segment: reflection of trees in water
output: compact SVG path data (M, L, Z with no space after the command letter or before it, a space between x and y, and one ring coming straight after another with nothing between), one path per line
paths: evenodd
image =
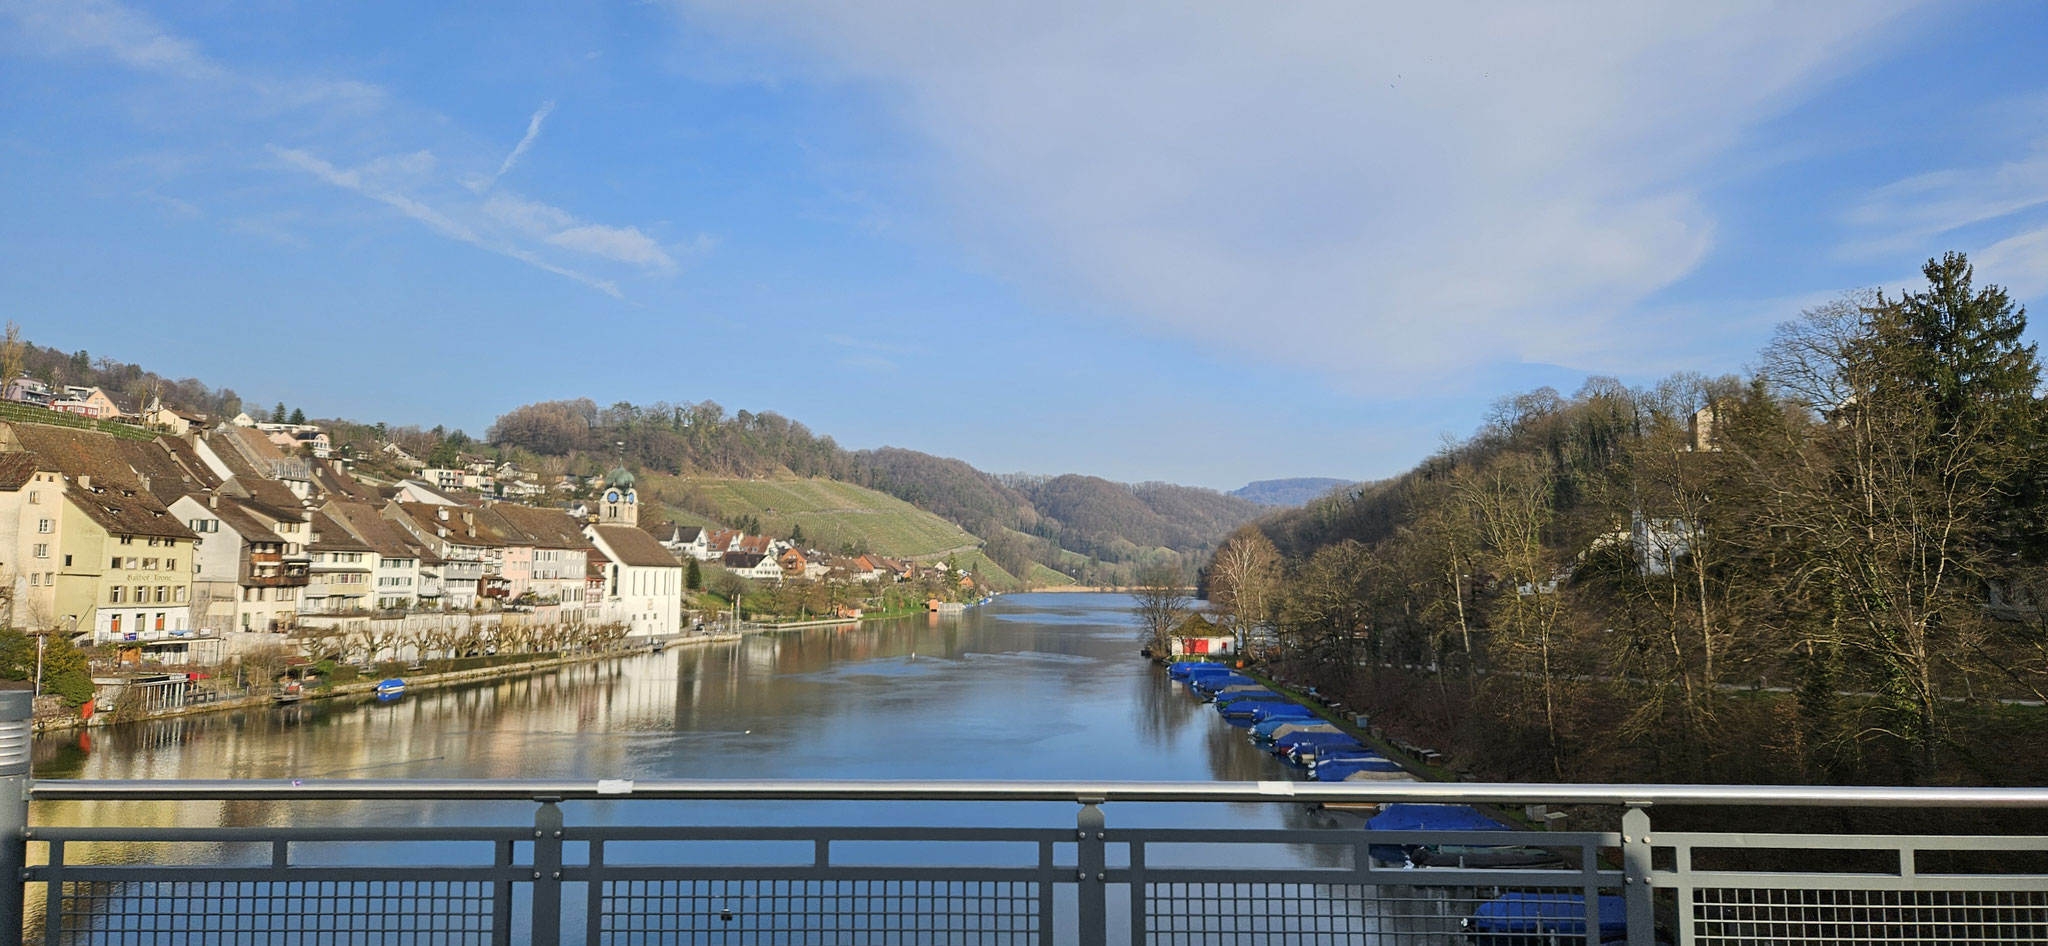
M1142 736L1157 741L1173 741L1208 708L1189 694L1182 686L1172 681L1164 668L1150 667L1150 672L1131 677L1136 691L1134 702L1140 709L1139 720Z

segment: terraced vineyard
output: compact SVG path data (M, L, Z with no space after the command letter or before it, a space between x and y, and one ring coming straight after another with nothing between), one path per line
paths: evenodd
M718 524L729 525L748 515L758 519L769 534L783 536L800 526L807 540L821 548L836 549L851 543L863 543L871 552L900 557L923 556L978 547L981 540L952 523L891 496L855 485L824 479L797 478L753 480L647 474L644 485L674 511L675 522L701 525L706 518L679 507L685 494L693 491L703 504L716 511Z

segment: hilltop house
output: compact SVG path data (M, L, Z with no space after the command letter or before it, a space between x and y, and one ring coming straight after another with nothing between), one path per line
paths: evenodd
M722 564L728 571L745 578L762 581L781 581L784 577L784 569L771 557L762 553L738 552L728 552L722 558Z
M671 523L668 528L666 536L661 539L663 546L679 557L687 555L700 561L709 561L717 557L710 552L708 530L695 526L684 526Z
M24 376L9 380L2 395L6 401L48 407L55 399L55 393L50 385L40 380Z

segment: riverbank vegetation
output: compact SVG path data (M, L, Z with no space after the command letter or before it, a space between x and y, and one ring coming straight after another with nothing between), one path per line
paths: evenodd
M1214 554L1204 576L1212 602L1232 621L1268 640L1273 662L1497 778L1959 782L2039 781L2048 746L2038 707L2048 687L2048 458L2036 347L2024 341L2025 315L1997 286L1976 288L1968 261L1954 253L1925 265L1925 286L1899 295L1861 293L1812 309L1779 329L1748 376L1675 375L1647 388L1594 377L1570 397L1545 388L1500 400L1479 433L1391 480L1366 485L1240 529Z

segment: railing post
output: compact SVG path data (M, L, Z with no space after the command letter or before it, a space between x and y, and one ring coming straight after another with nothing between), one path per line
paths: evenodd
M33 703L31 690L0 690L0 931L12 931L0 940L11 940L24 935L24 896L27 879L27 838Z
M1623 817L1621 826L1624 881L1623 893L1626 907L1627 941L1631 946L1656 946L1654 889L1651 883L1652 859L1651 826L1649 816L1642 805L1631 805Z
M558 946L562 930L562 906L563 816L558 805L559 798L542 797L534 820L533 865L533 888L531 900L531 919L530 942L536 946Z
M1106 889L1106 843L1105 818L1100 809L1101 798L1081 798L1082 807L1077 818L1077 901L1078 943L1082 946L1106 946L1107 934Z

